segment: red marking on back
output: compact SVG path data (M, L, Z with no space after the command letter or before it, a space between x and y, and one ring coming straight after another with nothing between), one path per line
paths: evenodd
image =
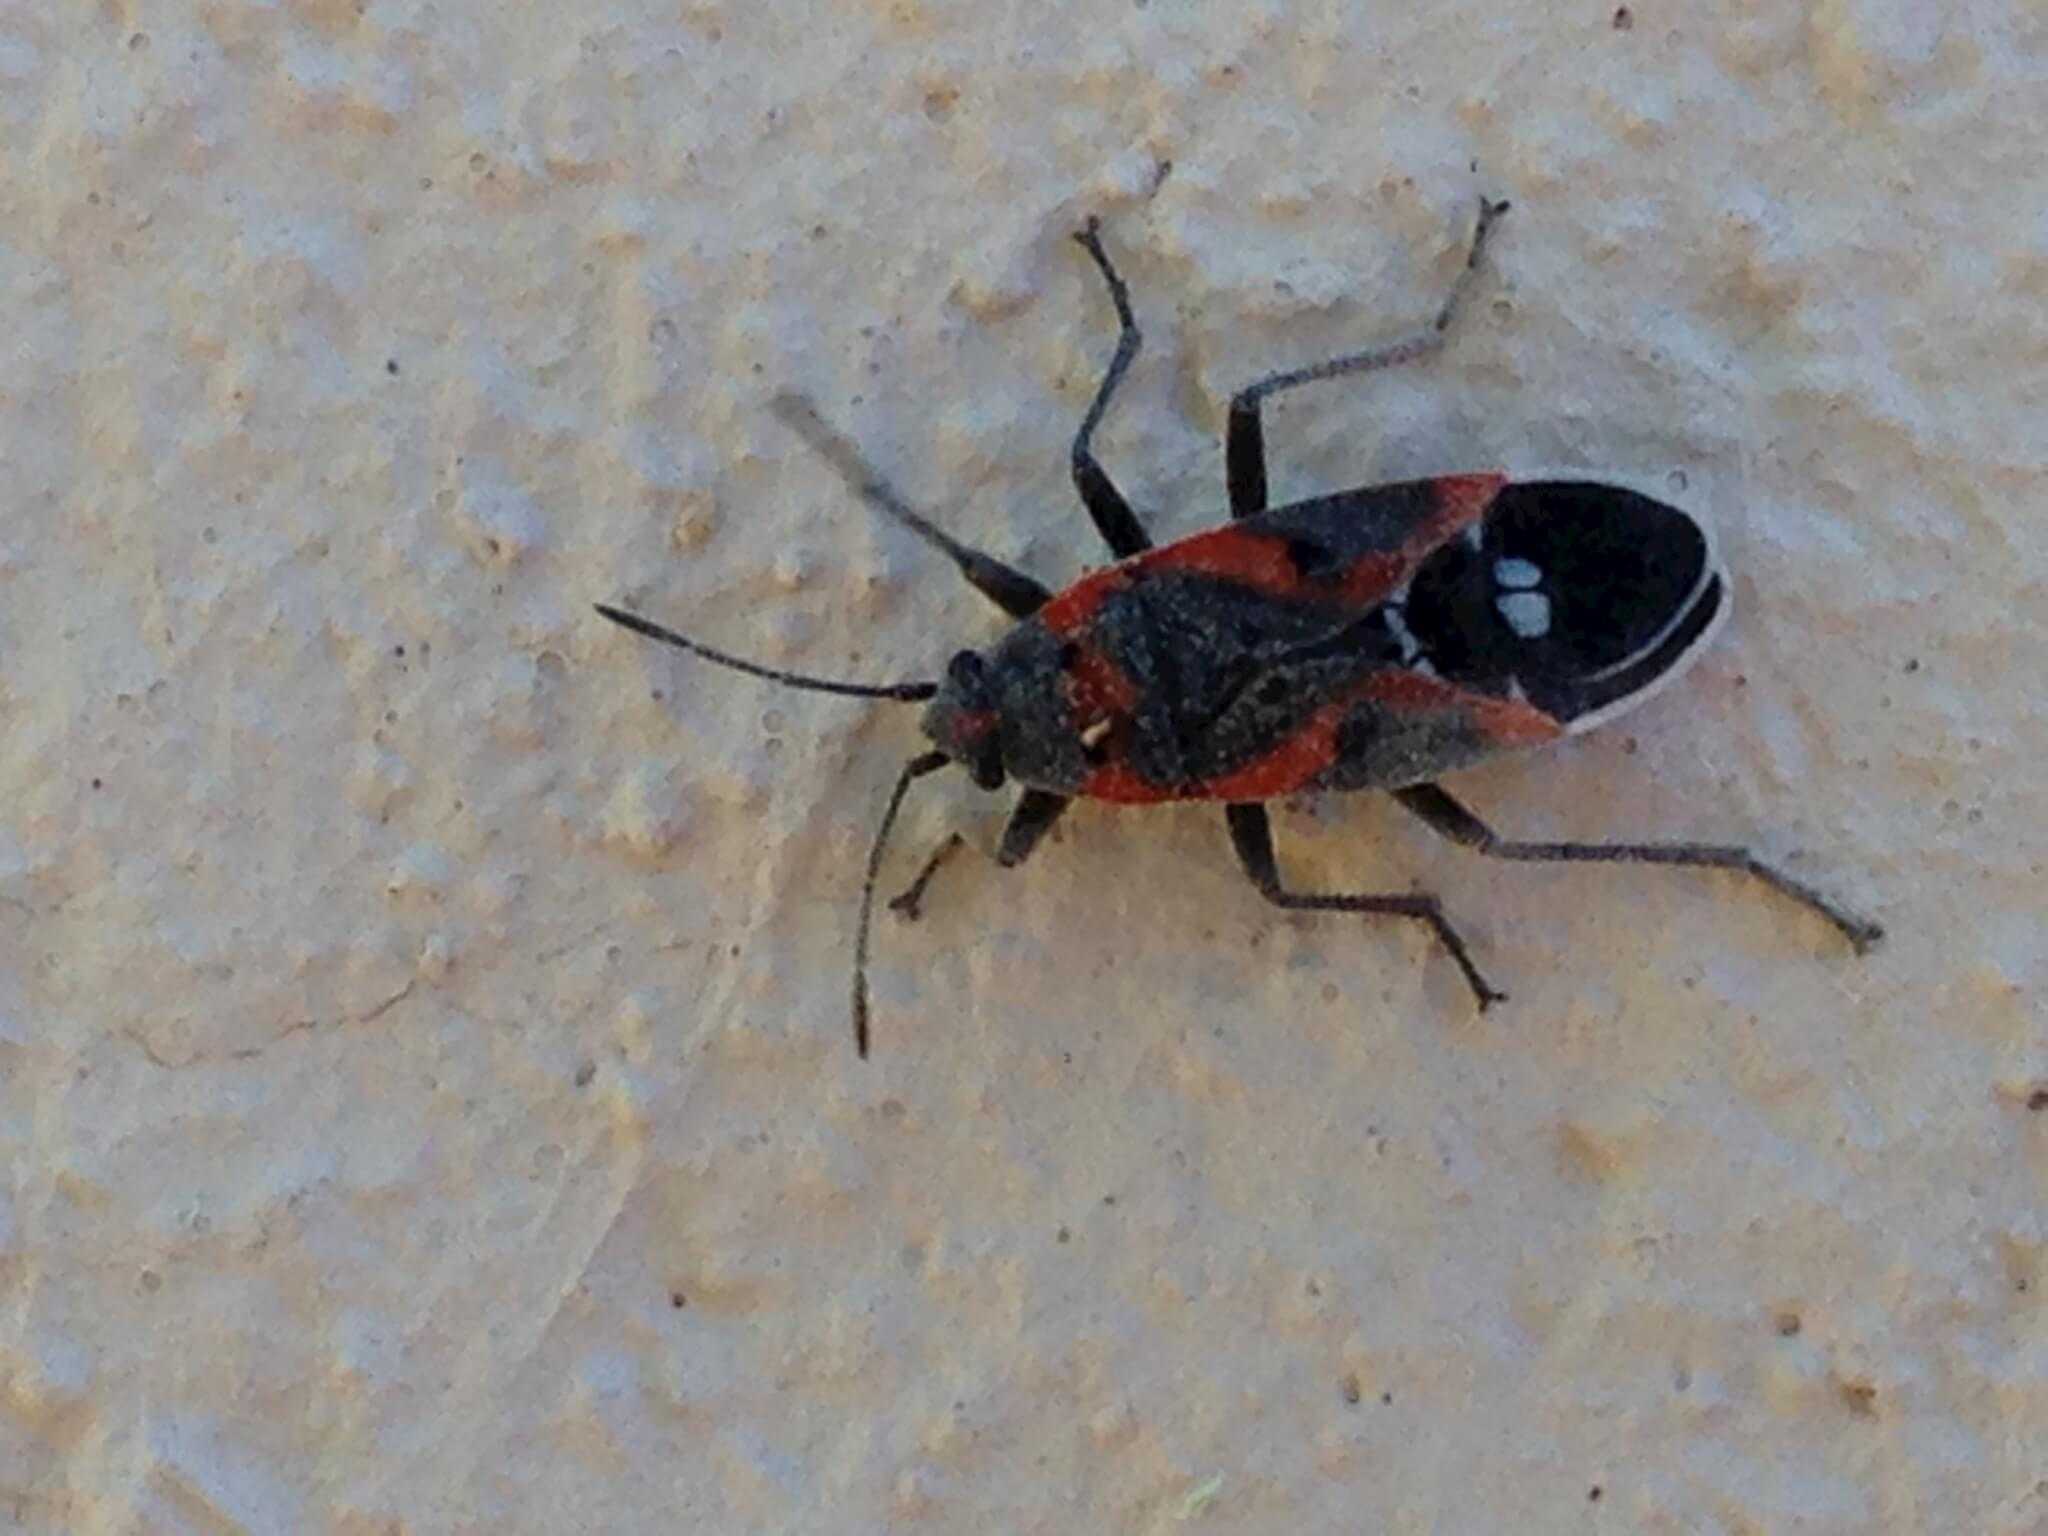
M1053 597L1037 611L1035 618L1056 635L1067 637L1083 627L1107 598L1128 586L1131 579L1127 565L1116 565L1090 572Z
M1435 499L1434 509L1395 551L1369 555L1358 560L1347 574L1342 589L1344 598L1359 609L1377 602L1412 575L1431 554L1483 517L1509 479L1496 471L1437 477L1428 482Z
M1151 550L1083 576L1040 609L1037 616L1053 633L1066 637L1083 628L1108 597L1127 588L1145 571L1185 571L1230 581L1269 596L1323 598L1333 595L1357 607L1369 605L1393 589L1438 548L1483 516L1509 479L1496 471L1435 477L1430 482L1435 507L1396 549L1367 555L1356 561L1334 592L1300 576L1286 539L1233 522Z
M1264 757L1230 773L1193 785L1163 787L1145 780L1121 757L1094 769L1079 791L1082 796L1115 803L1137 804L1186 799L1263 800L1285 795L1307 784L1335 760L1337 728L1346 707L1341 702L1325 706Z
M1337 731L1348 705L1346 701L1335 701L1322 707L1263 758L1203 783L1198 792L1199 797L1236 801L1259 801L1283 796L1307 785L1337 760Z
M1437 512L1425 526L1429 537L1428 549L1432 550L1484 516L1499 493L1508 484L1508 476L1498 472L1476 472L1435 477L1430 483L1437 498ZM1417 538L1426 536L1420 531Z
M1067 668L1065 691L1073 715L1083 729L1102 719L1127 717L1137 706L1139 697L1137 688L1120 668L1099 650L1085 643L1079 643Z
M1351 698L1369 700L1398 713L1438 713L1459 711L1468 715L1488 739L1503 747L1536 746L1563 736L1564 728L1555 718L1527 703L1478 693L1431 675L1408 669L1388 669L1374 672L1364 680Z
M1375 605L1399 585L1401 581L1420 561L1419 556L1411 561L1405 549L1399 552L1384 552L1365 556L1356 561L1346 574L1340 590L1344 601L1352 607L1361 610Z
M1180 791L1155 785L1142 778L1125 759L1116 758L1092 770L1078 791L1081 796L1111 803L1128 804L1156 803L1185 797Z
M1241 523L1233 523L1201 533L1140 556L1138 562L1148 570L1177 570L1206 575L1248 586L1270 596L1299 596L1305 589L1284 539L1247 530Z
M1490 741L1502 747L1535 746L1564 734L1559 722L1528 704L1478 694L1426 674L1400 669L1376 670L1347 693L1324 704L1263 756L1229 773L1195 784L1162 786L1138 775L1121 749L1131 717L1140 703L1137 688L1112 661L1080 638L1102 603L1152 570L1187 571L1226 580L1272 597L1338 599L1362 610L1395 589L1436 550L1484 517L1509 478L1498 472L1438 476L1430 482L1434 506L1397 549L1370 554L1355 561L1334 590L1301 577L1286 540L1233 522L1086 575L1049 601L1036 616L1053 634L1079 640L1081 648L1068 667L1067 696L1080 729L1109 719L1112 729L1102 744L1112 755L1089 773L1078 794L1112 803L1141 804L1183 799L1267 800L1306 788L1336 762L1338 731L1350 707L1364 700L1401 713L1461 713Z
M1185 799L1254 801L1274 799L1308 788L1338 760L1338 731L1354 706L1366 701L1398 714L1452 714L1462 716L1493 744L1504 749L1538 746L1565 734L1559 721L1526 703L1477 693L1436 677L1406 669L1382 669L1369 675L1340 697L1325 704L1263 756L1228 773L1191 785L1161 787L1141 778L1121 756L1092 772L1079 791L1083 796L1119 803L1149 803Z

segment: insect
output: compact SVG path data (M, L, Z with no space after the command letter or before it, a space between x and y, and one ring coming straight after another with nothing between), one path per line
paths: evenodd
M1142 343L1127 291L1091 219L1075 236L1104 280L1120 326L1115 354L1071 445L1072 481L1115 561L1056 593L996 558L961 544L905 503L801 397L781 395L773 407L873 505L934 547L1015 623L992 648L956 652L940 680L867 685L808 676L744 660L615 606L597 608L617 624L715 663L802 690L926 703L921 726L932 747L906 763L889 794L868 856L855 939L851 1010L858 1053L869 1051L868 959L874 893L892 827L912 782L956 763L984 790L1022 786L996 855L1003 867L1021 865L1077 797L1126 804L1219 800L1237 858L1264 899L1283 909L1395 917L1427 925L1483 1009L1505 997L1484 978L1434 894L1309 893L1289 887L1278 869L1265 801L1305 791L1384 790L1438 833L1481 854L1510 861L1631 863L1716 868L1741 873L1818 913L1862 954L1883 931L1740 847L1700 843L1528 842L1501 837L1437 782L1438 777L1505 750L1531 748L1601 725L1673 680L1699 655L1729 614L1729 585L1704 525L1684 511L1620 486L1577 480L1514 481L1491 471L1365 486L1275 507L1269 504L1262 404L1313 381L1373 373L1440 350L1506 203L1482 199L1466 261L1432 325L1411 339L1257 379L1231 399L1225 446L1229 523L1157 548L1092 451L1093 436ZM955 833L892 905L912 915Z

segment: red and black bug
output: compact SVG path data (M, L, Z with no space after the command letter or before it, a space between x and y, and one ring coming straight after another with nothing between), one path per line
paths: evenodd
M1278 507L1269 507L1261 408L1267 397L1309 382L1384 369L1439 349L1505 203L1482 201L1466 264L1433 324L1416 338L1261 379L1233 396L1227 421L1226 476L1231 522L1158 548L1092 453L1092 436L1141 343L1126 287L1103 249L1094 219L1076 237L1104 277L1121 326L1115 356L1071 446L1077 491L1116 561L1056 593L993 557L960 544L908 506L800 397L780 396L775 407L867 500L939 550L1016 623L990 650L957 652L941 680L865 686L753 664L610 605L597 610L624 627L724 665L798 688L927 703L921 727L934 746L905 765L888 798L867 864L855 944L852 1008L858 1051L868 1052L866 966L874 890L890 830L912 781L956 762L986 791L1015 779L1024 789L1001 839L998 862L1019 865L1076 797L1131 804L1193 799L1220 800L1237 857L1264 898L1282 908L1395 916L1427 923L1483 1007L1504 997L1485 980L1433 894L1303 894L1281 881L1264 801L1304 791L1386 790L1439 834L1500 859L1706 866L1742 872L1817 912L1863 953L1882 931L1740 847L1692 843L1535 843L1502 838L1434 781L1501 750L1532 747L1600 725L1678 676L1727 618L1730 589L1705 527L1687 512L1617 485L1472 473L1354 489ZM911 913L954 836L892 905Z

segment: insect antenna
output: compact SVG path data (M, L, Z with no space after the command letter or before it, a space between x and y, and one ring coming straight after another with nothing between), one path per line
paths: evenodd
M903 701L929 700L939 691L937 682L915 681L875 685L818 678L766 666L717 650L640 616L599 603L595 610L610 620L641 635L672 645L706 660L771 681L806 690L846 696L884 698Z
M906 792L914 780L942 768L952 760L943 752L931 751L909 760L894 785L874 840L867 863L857 929L852 994L852 1013L857 1053L864 1060L869 1053L869 1014L866 976L873 897L886 845Z

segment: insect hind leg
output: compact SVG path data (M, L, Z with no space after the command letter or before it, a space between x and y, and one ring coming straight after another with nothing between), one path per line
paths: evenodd
M1125 558L1151 547L1151 540L1128 503L1094 456L1091 441L1113 394L1138 353L1142 340L1130 303L1128 289L1110 261L1099 237L1099 220L1093 217L1073 237L1089 254L1106 283L1118 317L1119 337L1114 356L1072 444L1071 467L1075 486L1099 532L1117 558Z
M1276 865L1268 812L1262 803L1228 803L1226 817L1233 844L1248 876L1271 904L1289 910L1345 912L1373 916L1398 916L1427 923L1438 942L1458 966L1483 1012L1492 1003L1506 1000L1506 995L1493 988L1478 970L1462 937L1445 916L1436 897L1425 893L1399 894L1298 893L1284 887Z
M1420 334L1398 342L1265 376L1233 395L1229 411L1226 440L1226 478L1232 517L1242 518L1265 510L1268 504L1268 486L1261 406L1268 397L1304 384L1335 377L1374 372L1427 356L1444 347L1446 334L1469 289L1493 225L1511 206L1505 201L1494 202L1483 197L1467 260L1431 326Z
M1740 846L1693 843L1611 843L1529 842L1504 839L1436 784L1422 784L1394 791L1396 800L1440 834L1483 855L1513 861L1635 863L1724 869L1747 875L1814 911L1841 932L1859 955L1868 952L1883 938L1880 925L1855 916L1815 889L1787 875Z

